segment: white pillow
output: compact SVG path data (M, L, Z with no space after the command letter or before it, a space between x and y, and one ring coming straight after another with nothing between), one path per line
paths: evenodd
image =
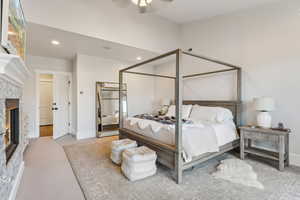
M217 122L221 123L226 121L233 120L234 118L232 113L231 110L230 110L226 108L220 107L216 107L217 111Z
M188 119L190 115L192 109L192 105L183 105L182 108L182 119ZM175 117L176 113L176 107L175 105L171 105L169 108L167 113L166 116L171 117Z
M212 107L204 106L194 105L191 112L190 117L192 120L197 121L201 121L218 122L220 123L225 121L232 120L233 118L233 116L230 110L225 108L219 107Z

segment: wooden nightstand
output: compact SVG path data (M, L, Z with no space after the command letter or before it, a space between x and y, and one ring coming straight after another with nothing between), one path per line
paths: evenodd
M290 130L279 130L259 128L257 127L253 128L249 126L241 126L243 127L239 127L240 131L240 158L244 160L245 154L245 153L254 154L258 156L278 161L278 167L280 171L284 171L283 170L285 166L289 166L289 138ZM252 147L252 141L269 141L273 138L275 138L274 142L277 142L278 147L278 151L276 152L258 148L256 147Z

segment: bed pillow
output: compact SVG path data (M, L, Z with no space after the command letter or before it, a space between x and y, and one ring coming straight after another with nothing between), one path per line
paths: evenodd
M230 110L226 108L220 107L216 107L217 111L217 117L216 121L221 123L226 121L233 120L234 118L232 113L231 110Z
M188 119L190 115L192 109L192 105L183 105L182 108L182 119ZM169 108L167 113L166 116L173 117L175 117L176 113L176 109L175 105L171 105Z
M190 118L194 121L206 121L215 122L217 118L217 114L216 110L212 107L201 106L197 105L193 105L192 110L190 116Z
M233 118L233 116L230 110L225 108L219 107L212 107L195 105L192 108L191 115L190 113L190 118L195 121L202 121L217 122L221 123L225 121L232 120Z

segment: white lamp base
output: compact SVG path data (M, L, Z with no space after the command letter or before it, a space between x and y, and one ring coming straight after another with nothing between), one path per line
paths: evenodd
M259 127L267 128L271 128L272 117L271 116L268 112L260 112L257 116L257 123Z

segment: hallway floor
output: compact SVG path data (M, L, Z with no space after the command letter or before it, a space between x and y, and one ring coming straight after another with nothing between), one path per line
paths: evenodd
M61 145L70 144L77 142L72 136L66 136L57 141L54 140L50 137L41 137L31 143L26 150L24 158L25 162L25 168L22 180L17 195L17 200L72 200L85 200L84 196L77 181L63 149Z
M40 137L52 137L53 135L53 125L47 125L43 126L40 126Z

